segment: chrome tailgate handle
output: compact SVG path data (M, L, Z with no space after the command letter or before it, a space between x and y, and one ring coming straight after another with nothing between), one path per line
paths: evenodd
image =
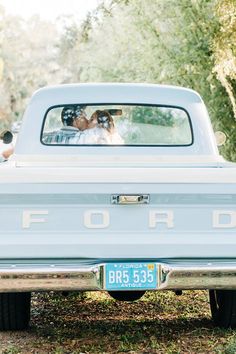
M111 203L114 204L123 204L121 205L128 204L148 204L149 202L149 195L112 195L111 198Z

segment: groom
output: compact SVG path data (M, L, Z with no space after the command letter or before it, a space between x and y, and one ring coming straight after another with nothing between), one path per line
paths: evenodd
M83 133L88 127L88 121L87 116L85 111L86 105L71 105L64 107L61 113L61 119L63 126L59 131L55 131L48 133L44 134L43 138L43 142L46 144L73 145L80 144L80 137Z

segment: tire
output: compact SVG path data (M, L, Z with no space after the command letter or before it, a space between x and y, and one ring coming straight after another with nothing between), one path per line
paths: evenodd
M213 321L215 325L224 328L235 328L236 326L236 290L210 290L209 292L210 304L211 312Z
M29 324L30 318L30 309L31 293L0 293L0 331L9 331L22 330L27 329Z
M111 291L109 292L108 292L110 296L116 300L121 301L132 301L139 300L145 293L145 291Z

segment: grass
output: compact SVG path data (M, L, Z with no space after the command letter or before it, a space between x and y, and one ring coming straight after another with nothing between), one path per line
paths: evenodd
M225 330L214 328L210 316L207 291L185 291L182 296L177 296L172 292L149 292L139 301L132 303L117 302L105 293L90 292L82 294L71 294L66 297L56 293L34 294L32 301L31 327L28 331L15 333L0 333L0 354L24 354L28 353L47 354L112 353L153 354L204 353L229 354L236 353L236 333L232 330Z
M21 350L17 347L15 346L11 346L10 344L10 346L1 352L4 354L16 354L20 353Z

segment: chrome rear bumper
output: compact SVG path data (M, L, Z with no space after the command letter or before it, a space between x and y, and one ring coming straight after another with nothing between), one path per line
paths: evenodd
M92 265L60 264L13 264L9 265L5 264L0 265L0 292L16 292L39 291L63 291L61 290L70 291L82 290L92 291L96 290L101 291L105 290L104 273L104 269L105 263ZM236 289L236 261L204 261L200 260L195 262L191 261L179 261L156 262L158 269L158 282L156 290L213 289Z

